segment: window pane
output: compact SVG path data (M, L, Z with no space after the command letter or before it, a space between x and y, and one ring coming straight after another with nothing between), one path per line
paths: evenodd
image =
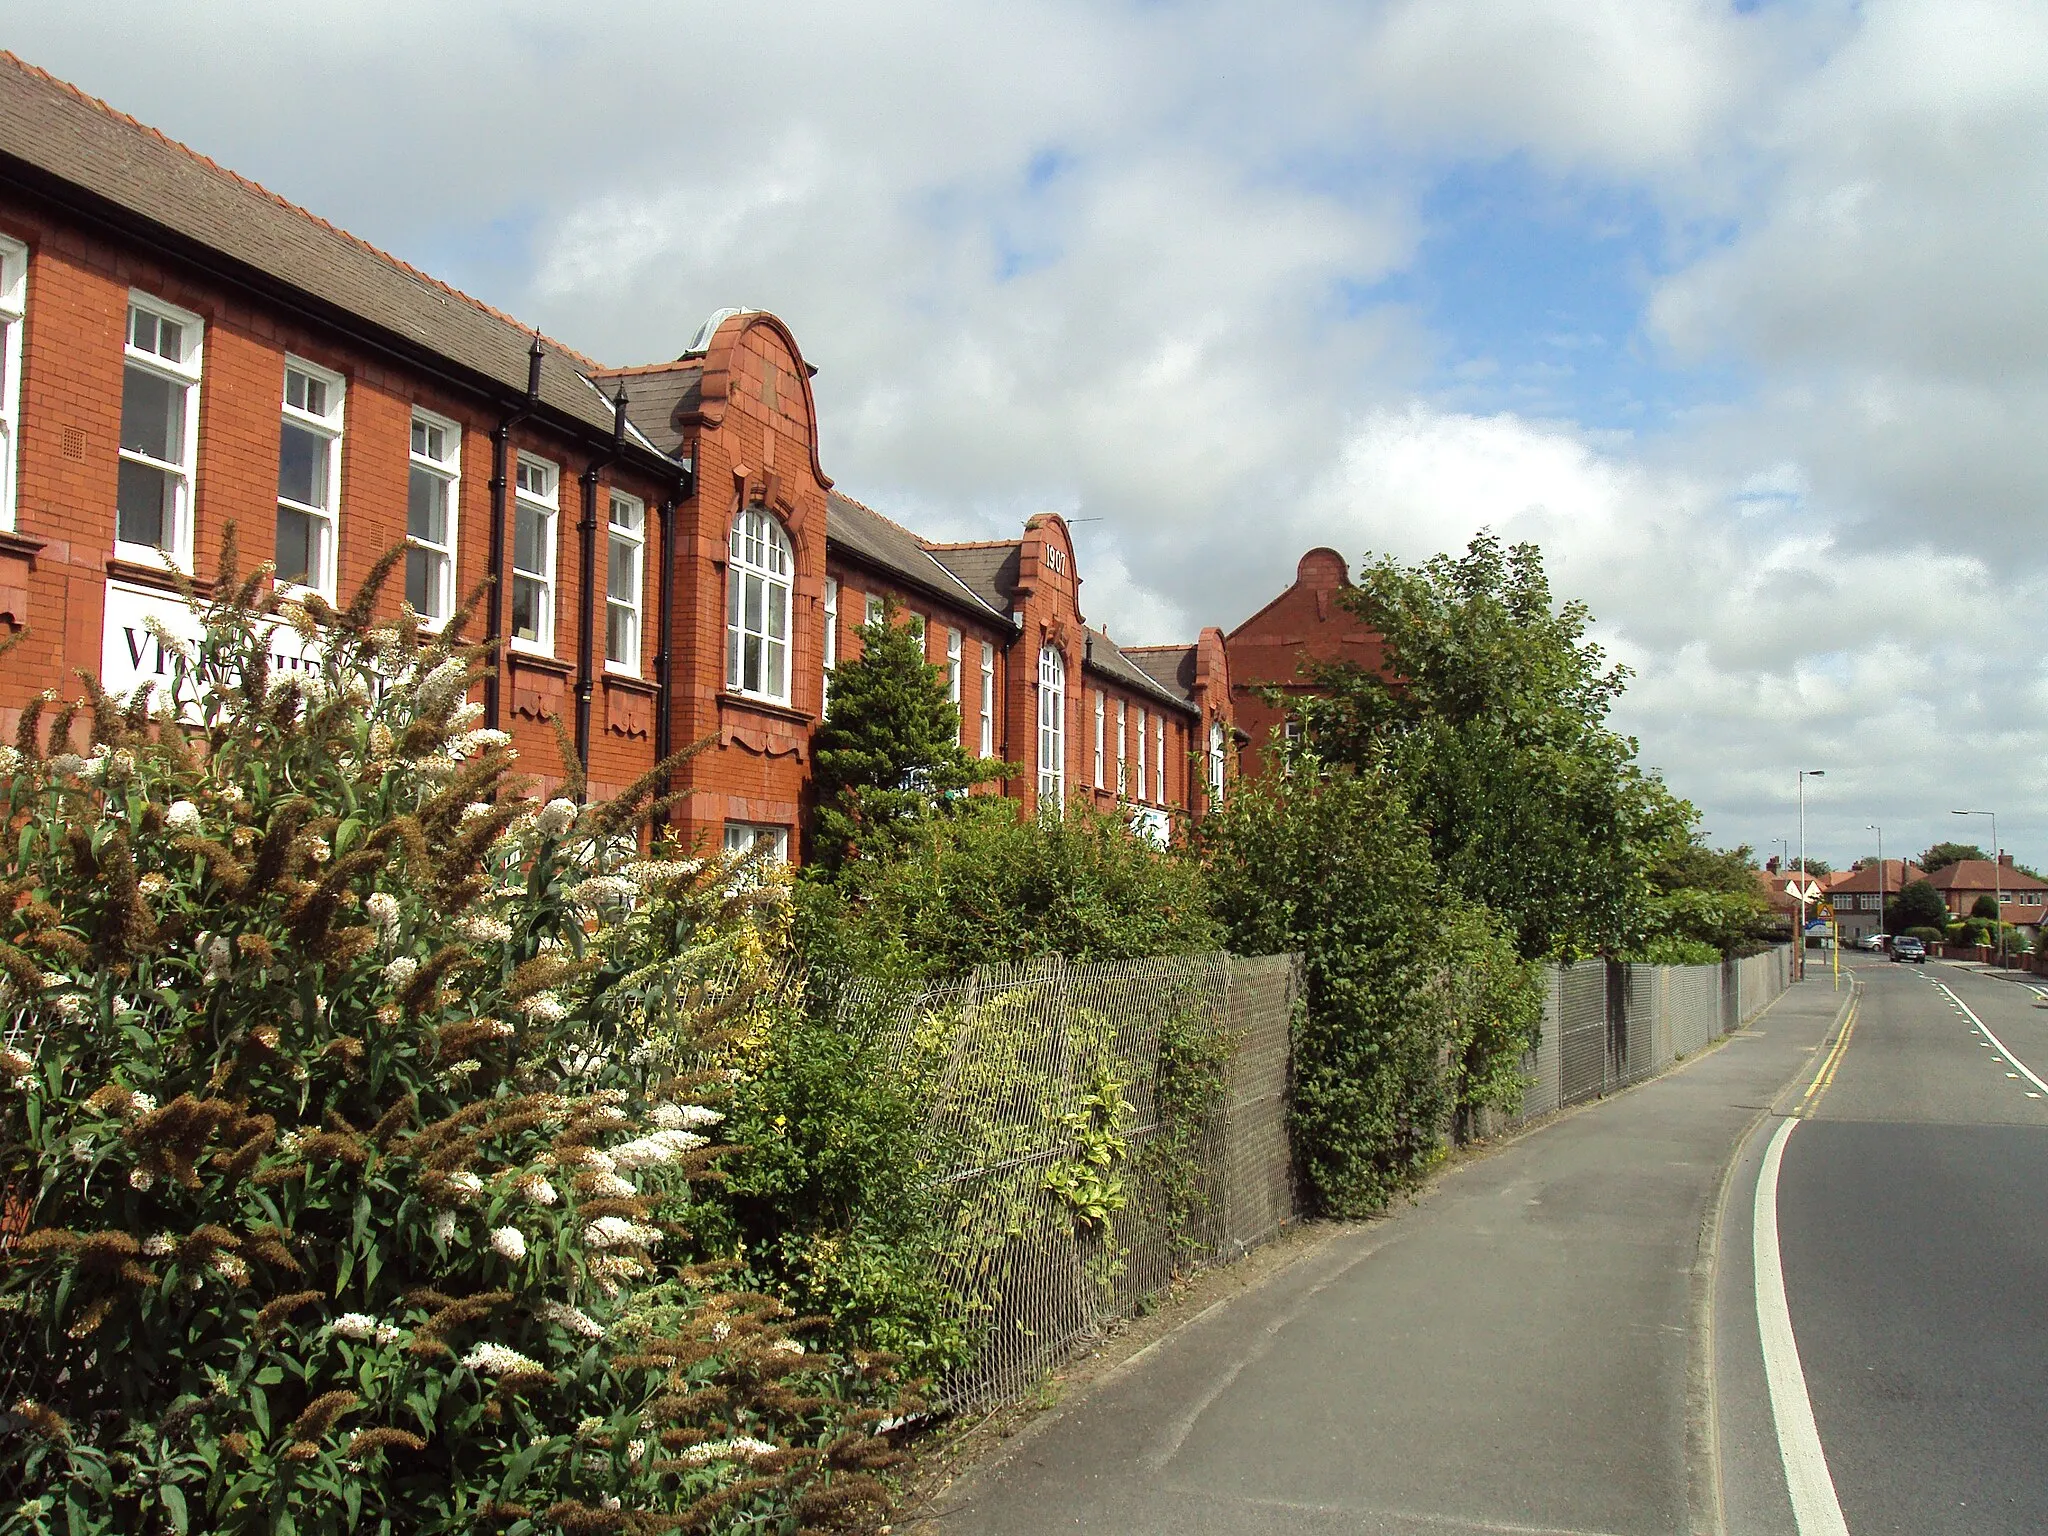
M121 447L166 462L183 463L183 429L186 386L175 384L143 369L131 367L125 371Z
M756 692L762 691L762 641L756 634L747 634L744 639L742 676L744 689Z
M512 633L514 637L536 643L541 640L540 625L544 587L542 583L526 577L515 576L512 594Z
M745 580L745 626L750 634L758 634L762 628L764 580L758 576L748 576Z
M154 314L137 309L130 309L130 343L141 350L154 353L156 349L156 331L157 319Z
M784 694L784 647L781 643L771 640L766 643L764 660L763 691L779 699Z
M443 557L436 552L418 548L409 548L406 559L406 601L421 615L432 618L446 617L440 611L441 575Z
M613 538L609 544L608 592L616 600L629 603L638 603L639 545L628 540Z
M159 318L156 322L156 341L152 349L168 361L177 362L183 361L182 324Z
M324 508L327 504L327 439L303 428L287 423L281 429L278 495L305 505Z
M741 680L739 663L740 641L740 634L737 627L729 627L727 638L727 666L726 675L727 687L736 689L741 686Z
M607 660L613 663L630 666L638 664L638 631L637 616L632 608L617 604L608 606L607 641Z
M282 581L310 583L318 579L322 521L300 511L280 504L277 514L277 578Z
M446 519L447 482L429 471L414 466L410 472L408 530L409 535L438 545L446 543Z
M117 537L124 542L158 548L166 548L170 530L174 528L176 479L166 472L125 459L120 461L117 497Z
M770 638L780 641L786 638L786 613L787 589L779 583L769 583L767 587L768 607L766 632Z
M546 540L549 517L539 509L521 506L517 509L516 520L514 562L515 569L537 575L546 575Z
M611 501L610 521L614 526L631 531L640 531L644 522L644 510L639 504L616 498Z

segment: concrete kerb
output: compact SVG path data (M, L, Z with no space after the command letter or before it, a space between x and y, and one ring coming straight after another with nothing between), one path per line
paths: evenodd
M1692 1536L1727 1536L1720 1468L1718 1417L1714 1383L1714 1302L1720 1257L1719 1237L1729 1189L1743 1149L1765 1119L1783 1115L1778 1105L1825 1066L1831 1047L1839 1038L1862 987L1861 978L1852 976L1850 988L1809 1062L1767 1104L1757 1110L1732 1143L1719 1174L1715 1194L1703 1218L1688 1284L1692 1326L1689 1337L1686 1434L1688 1527ZM1760 1020L1792 993L1789 987L1742 1027Z

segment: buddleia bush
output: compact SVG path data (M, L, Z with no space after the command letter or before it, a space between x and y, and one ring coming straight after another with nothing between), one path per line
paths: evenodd
M13 1240L0 1257L0 1370L16 1369L0 1423L0 1519L8 1530L298 1532L782 1530L834 1528L879 1500L891 1449L871 1432L883 1413L905 1411L888 1359L807 1350L814 1322L671 1256L688 1250L678 1219L724 1154L720 1026L694 979L755 954L767 887L749 888L723 865L639 850L664 808L659 770L614 803L527 799L509 742L466 700L481 653L372 612L388 559L349 608L279 606L261 570L239 579L229 549L196 645L164 633L165 681L130 698L32 703L0 768L7 824L0 846L0 1021L12 1021L0 1070L0 1194Z

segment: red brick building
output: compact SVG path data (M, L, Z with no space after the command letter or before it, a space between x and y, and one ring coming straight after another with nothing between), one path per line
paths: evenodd
M1243 771L1256 776L1270 770L1274 738L1290 729L1286 709L1267 702L1263 693L1274 689L1287 698L1302 698L1315 692L1302 670L1313 663L1347 662L1374 671L1382 666L1382 639L1338 601L1341 593L1352 586L1344 558L1334 550L1318 547L1300 557L1295 582L1222 639L1227 658L1232 713L1248 744Z
M672 362L609 368L527 329L8 55L0 55L0 625L32 632L0 667L0 731L11 733L26 700L88 671L123 693L159 667L145 619L189 629L172 568L204 577L231 522L246 561L275 560L280 582L344 601L379 556L403 542L406 574L382 599L439 620L488 580L479 634L503 644L480 694L488 724L508 730L536 772L556 763L552 721L568 723L595 795L623 787L676 745L707 742L685 769L684 829L730 848L762 839L795 856L830 668L848 655L871 604L893 594L924 629L928 657L948 670L968 748L1021 765L1007 789L1028 810L1050 793L1124 804L1152 829L1207 806L1223 783L1234 738L1227 647L1214 629L1193 646L1122 650L1084 620L1073 543L1058 516L1033 517L1016 541L934 545L834 491L819 459L811 369L784 323L764 312L720 310Z

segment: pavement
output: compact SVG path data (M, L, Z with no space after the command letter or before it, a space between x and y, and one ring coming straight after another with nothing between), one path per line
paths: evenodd
M1057 1532L1166 1533L1521 1533L1526 1536L1629 1536L1713 1530L1721 1508L1713 1260L1731 1154L1812 1066L1852 994L1816 973L1739 1034L1655 1081L1557 1118L1438 1177L1419 1199L1383 1220L1350 1227L1262 1287L1192 1320L953 1486L912 1530L978 1536Z
M1736 1156L1720 1236L1715 1335L1718 1453L1726 1530L1758 1536L1837 1528L1859 1534L2048 1531L2048 1481L2039 1468L2048 1411L2048 1087L2048 1017L2033 988L1977 967L1934 963L1923 967L1864 962L1855 969L1863 984L1846 1049L1783 1142L1775 1199L1783 1290L1821 1467L1818 1501L1796 1516L1758 1335L1754 1224L1761 1205L1749 1198L1779 1122L1762 1124Z

